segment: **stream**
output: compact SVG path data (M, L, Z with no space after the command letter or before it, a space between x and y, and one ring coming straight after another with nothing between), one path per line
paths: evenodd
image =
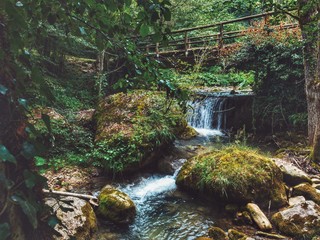
M97 239L145 240L192 240L198 237L206 235L209 228L214 225L216 221L219 217L220 211L219 207L210 205L206 202L195 198L180 191L176 188L175 179L185 159L177 159L171 163L175 171L173 175L147 174L139 177L131 183L119 183L114 185L119 189L129 195L136 205L137 209L137 215L133 224L125 227L120 226L107 222L102 223ZM223 100L216 98L208 98L203 101L195 101L189 103L193 110L188 116L188 123L198 131L199 135L194 139L186 141L176 141L175 146L179 148L187 146L210 146L218 139L224 136L222 131L225 121L223 111Z

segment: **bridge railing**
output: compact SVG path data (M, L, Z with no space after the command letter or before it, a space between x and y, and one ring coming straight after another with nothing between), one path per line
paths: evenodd
M231 20L219 22L217 23L182 29L171 31L170 36L172 40L171 40L165 44L159 43L151 44L147 42L141 43L139 46L140 49L144 49L148 54L155 54L159 57L159 54L165 54L184 53L187 55L189 50L194 50L203 48L204 46L219 49L223 48L225 42L230 41L229 39L234 39L245 36L248 32L252 31L252 27L243 28L238 30L226 31L227 27L226 26L236 23L254 20L255 19L259 19L264 21L264 24L268 26L268 28L273 29L279 28L284 29L288 29L297 27L297 23L291 23L283 25L268 25L269 21L269 17L276 13L272 11L260 14L253 15Z

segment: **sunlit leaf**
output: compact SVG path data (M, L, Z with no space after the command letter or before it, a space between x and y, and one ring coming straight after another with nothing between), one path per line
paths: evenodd
M47 160L41 157L37 156L35 158L35 165L38 167L44 166L47 162L45 161Z

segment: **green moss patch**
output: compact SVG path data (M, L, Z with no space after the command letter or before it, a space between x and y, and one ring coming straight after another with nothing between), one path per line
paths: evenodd
M160 92L142 91L135 91L127 94L121 93L112 95L106 98L99 103L95 117L97 124L97 129L95 138L96 146L92 155L97 165L116 172L122 171L134 167L140 167L146 164L148 159L152 154L173 141L180 133L184 132L187 125L184 115L177 103L171 99L167 99L164 94Z
M272 160L260 154L255 150L239 146L229 146L219 150L214 150L208 153L202 154L189 160L185 164L179 173L177 180L178 186L190 190L204 193L221 199L230 202L238 202L243 203L253 201L267 204L271 199L273 207L286 204L286 197L282 173Z

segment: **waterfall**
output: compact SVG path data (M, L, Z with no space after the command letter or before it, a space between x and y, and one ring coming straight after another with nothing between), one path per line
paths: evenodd
M200 134L207 135L222 135L221 130L225 129L226 125L226 114L224 113L226 98L222 97L207 97L204 99L197 99L189 103L190 109L188 113L188 117L187 118L189 125L196 129Z

